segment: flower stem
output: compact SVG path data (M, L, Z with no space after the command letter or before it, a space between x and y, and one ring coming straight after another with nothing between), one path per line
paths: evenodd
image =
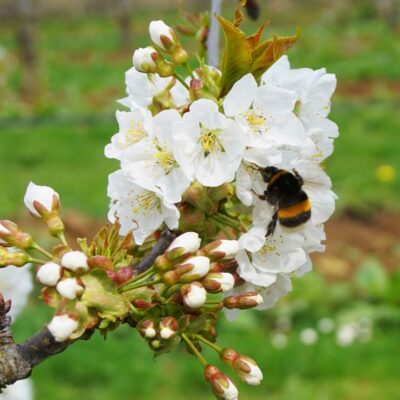
M193 74L192 68L190 66L188 62L187 61L184 65L184 66L189 74L193 79L195 78Z
M130 286L124 286L119 289L120 292L125 292L137 289L143 287L160 283L164 282L161 280L163 279L158 279L156 280L151 281L137 282L137 283Z
M197 334L196 336L195 334L196 339L197 339L205 344L209 347L216 351L216 352L221 353L223 349L214 343L211 342L202 336Z
M45 264L49 261L46 260L43 260L35 258L30 258L29 262L31 263L38 264Z
M174 75L177 80L187 89L189 90L190 89L188 85L182 77L177 73L174 74L176 75Z
M154 267L152 267L150 268L144 272L140 274L135 276L131 279L126 282L125 282L123 286L125 286L130 285L130 284L138 281L150 275L154 272Z
M38 244L36 243L35 242L32 246L32 250L33 249L39 252L50 259L54 258L53 257L52 255Z
M58 238L62 243L63 244L67 246L68 246L67 239L66 241L65 235L63 231L60 231L57 235Z
M203 367L207 366L208 364L204 357L203 357L199 351L193 343L184 332L181 335L182 338L187 344L193 352L198 359L200 363L201 363Z
M219 217L217 218L219 218L227 224L232 227L237 228L240 226L240 222L237 221L237 220L222 213L215 214Z

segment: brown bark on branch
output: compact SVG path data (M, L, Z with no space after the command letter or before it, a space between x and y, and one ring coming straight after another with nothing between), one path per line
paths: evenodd
M0 394L1 389L18 381L29 377L34 367L51 357L64 351L70 345L75 341L56 342L54 338L50 333L47 328L44 328L36 334L22 343L18 344L14 343L11 327L11 318L7 315L11 306L11 301L5 301L0 292ZM170 244L176 238L177 234L169 230L165 230L157 243L149 253L135 268L135 273L142 273L152 266L158 256L163 254ZM80 339L88 339L93 332L88 332Z

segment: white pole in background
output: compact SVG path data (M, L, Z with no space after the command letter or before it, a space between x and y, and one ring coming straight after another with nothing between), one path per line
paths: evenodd
M217 67L219 63L219 43L220 31L218 22L216 18L215 19L215 14L220 15L222 11L222 0L211 0L210 24L210 28L208 40L208 63L213 66Z

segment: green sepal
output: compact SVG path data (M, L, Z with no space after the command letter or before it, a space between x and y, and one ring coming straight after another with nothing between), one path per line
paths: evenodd
M164 354L170 353L171 352L179 345L181 341L181 337L177 335L172 338L168 340L160 340L161 344L159 349L158 350L154 350L154 359L158 358L159 357Z
M81 277L81 279L85 286L85 290L82 296L82 302L89 308L96 309L100 318L115 322L124 318L127 316L130 310L130 305L123 295L119 294L115 283L111 281L103 270L99 269L94 269L89 273Z

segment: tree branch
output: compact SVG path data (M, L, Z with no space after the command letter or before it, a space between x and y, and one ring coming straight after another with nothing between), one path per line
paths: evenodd
M143 273L153 265L156 259L160 255L162 255L172 242L177 236L177 234L171 230L167 229L162 233L160 238L156 245L153 248L134 269L136 275Z
M11 301L5 301L0 292L0 390L18 381L29 377L34 367L51 357L62 352L75 341L57 342L46 327L30 338L19 344L14 343L11 327L11 319L7 314L11 307ZM135 272L139 274L147 270L153 265L157 257L163 254L177 235L174 231L165 230L157 243L149 253L135 268ZM81 339L86 339L90 337L93 331L89 331Z

